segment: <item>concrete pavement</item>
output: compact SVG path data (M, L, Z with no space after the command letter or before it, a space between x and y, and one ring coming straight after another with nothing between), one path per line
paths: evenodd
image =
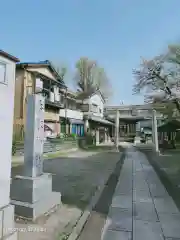
M145 240L180 240L180 213L172 199L160 181L157 175L152 167L149 163L144 154L138 151L135 148L131 147L126 149L126 155L117 186L111 204L106 222L102 231L101 240L115 240L119 239L124 240Z

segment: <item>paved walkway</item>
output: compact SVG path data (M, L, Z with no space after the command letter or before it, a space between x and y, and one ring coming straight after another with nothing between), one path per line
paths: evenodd
M101 239L106 240L176 240L180 239L180 213L177 208L172 199L168 194L151 165L149 163L144 154L141 153L132 148L128 148L126 154L125 161L120 176L115 192L106 222L103 230Z

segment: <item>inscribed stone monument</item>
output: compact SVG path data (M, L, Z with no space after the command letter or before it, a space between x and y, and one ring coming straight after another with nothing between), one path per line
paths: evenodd
M34 96L30 96L28 97L27 114L27 118L25 134L25 144L24 159L25 163L24 168L24 172L25 176L34 177L39 176L43 174L43 153L44 131L44 98L40 95L35 95L35 98Z
M56 192L52 192L52 174L43 173L43 153L44 131L44 98L39 93L34 95L29 95L27 101L27 118L25 134L25 142L24 165L24 176L17 176L13 179L11 187L11 203L15 205L15 213L20 216L26 218L33 220L46 213L51 209L61 203L61 194Z

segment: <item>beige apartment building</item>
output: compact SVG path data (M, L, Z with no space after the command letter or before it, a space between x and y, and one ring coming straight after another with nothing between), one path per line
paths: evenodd
M65 93L67 88L64 83L60 78L58 74L49 61L41 61L43 62L22 63L18 63L16 66L15 96L14 113L14 135L19 139L23 138L24 131L24 127L26 120L26 114L27 94L42 93L45 97L45 132L47 135L51 133L56 135L60 133L60 119L59 115L60 109L64 109L65 99Z

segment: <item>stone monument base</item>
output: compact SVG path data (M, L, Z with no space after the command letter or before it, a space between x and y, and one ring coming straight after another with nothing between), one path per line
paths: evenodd
M10 194L11 200L11 205L12 203L15 207L15 213L16 215L33 221L44 214L47 213L53 208L61 203L61 194L58 192L52 192L52 176L53 175L44 173L40 176L36 177L16 176L12 181Z
M0 208L0 224L1 222L0 229L0 240L17 240L17 232L14 225L14 206L9 204L2 208Z

